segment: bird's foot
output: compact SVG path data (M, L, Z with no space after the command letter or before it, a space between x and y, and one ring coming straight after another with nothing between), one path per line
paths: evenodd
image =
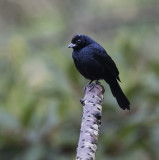
M101 84L97 79L95 82L96 85L100 85Z
M89 87L89 91L91 91L96 85L96 83L92 83L87 87Z
M83 90L85 94L86 91L86 88L90 85L92 84L93 80L91 80L84 88Z
M96 83L91 83L94 81L90 81L84 88L84 93L85 93L88 86L89 90L90 92L96 85L100 85L100 83L97 79L95 82Z
M97 79L95 82L96 83L91 83L91 86L88 87L90 87L89 91L90 91L95 87L97 86L95 85L100 85L100 83Z

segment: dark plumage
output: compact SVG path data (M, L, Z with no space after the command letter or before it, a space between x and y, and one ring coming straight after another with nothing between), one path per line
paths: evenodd
M111 58L107 53L103 47L99 45L99 44L89 37L85 35L75 35L72 39L71 44L67 47L69 48L73 48L73 51L72 56L76 67L79 72L87 79L91 80L91 83L93 80L97 80L103 79L109 84L111 91L113 95L116 99L120 107L125 110L126 109L130 109L129 104L130 106L130 103L119 86L118 81L120 81L119 74L119 72L114 62Z

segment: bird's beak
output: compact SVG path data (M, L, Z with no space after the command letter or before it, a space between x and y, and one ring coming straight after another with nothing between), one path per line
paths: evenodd
M76 44L70 43L68 46L68 48L72 48L76 47Z

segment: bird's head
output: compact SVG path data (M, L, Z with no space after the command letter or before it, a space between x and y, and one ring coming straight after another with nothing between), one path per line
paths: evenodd
M83 48L88 45L94 42L96 42L87 36L85 35L74 35L72 39L70 45L69 43L68 48L73 48L74 50Z

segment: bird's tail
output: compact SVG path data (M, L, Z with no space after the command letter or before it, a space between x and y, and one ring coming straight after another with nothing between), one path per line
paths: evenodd
M129 107L130 103L129 100L127 98L124 94L116 79L114 79L108 82L105 78L105 80L109 85L112 93L115 98L116 98L117 102L119 105L123 110L127 109L130 110L130 105Z

